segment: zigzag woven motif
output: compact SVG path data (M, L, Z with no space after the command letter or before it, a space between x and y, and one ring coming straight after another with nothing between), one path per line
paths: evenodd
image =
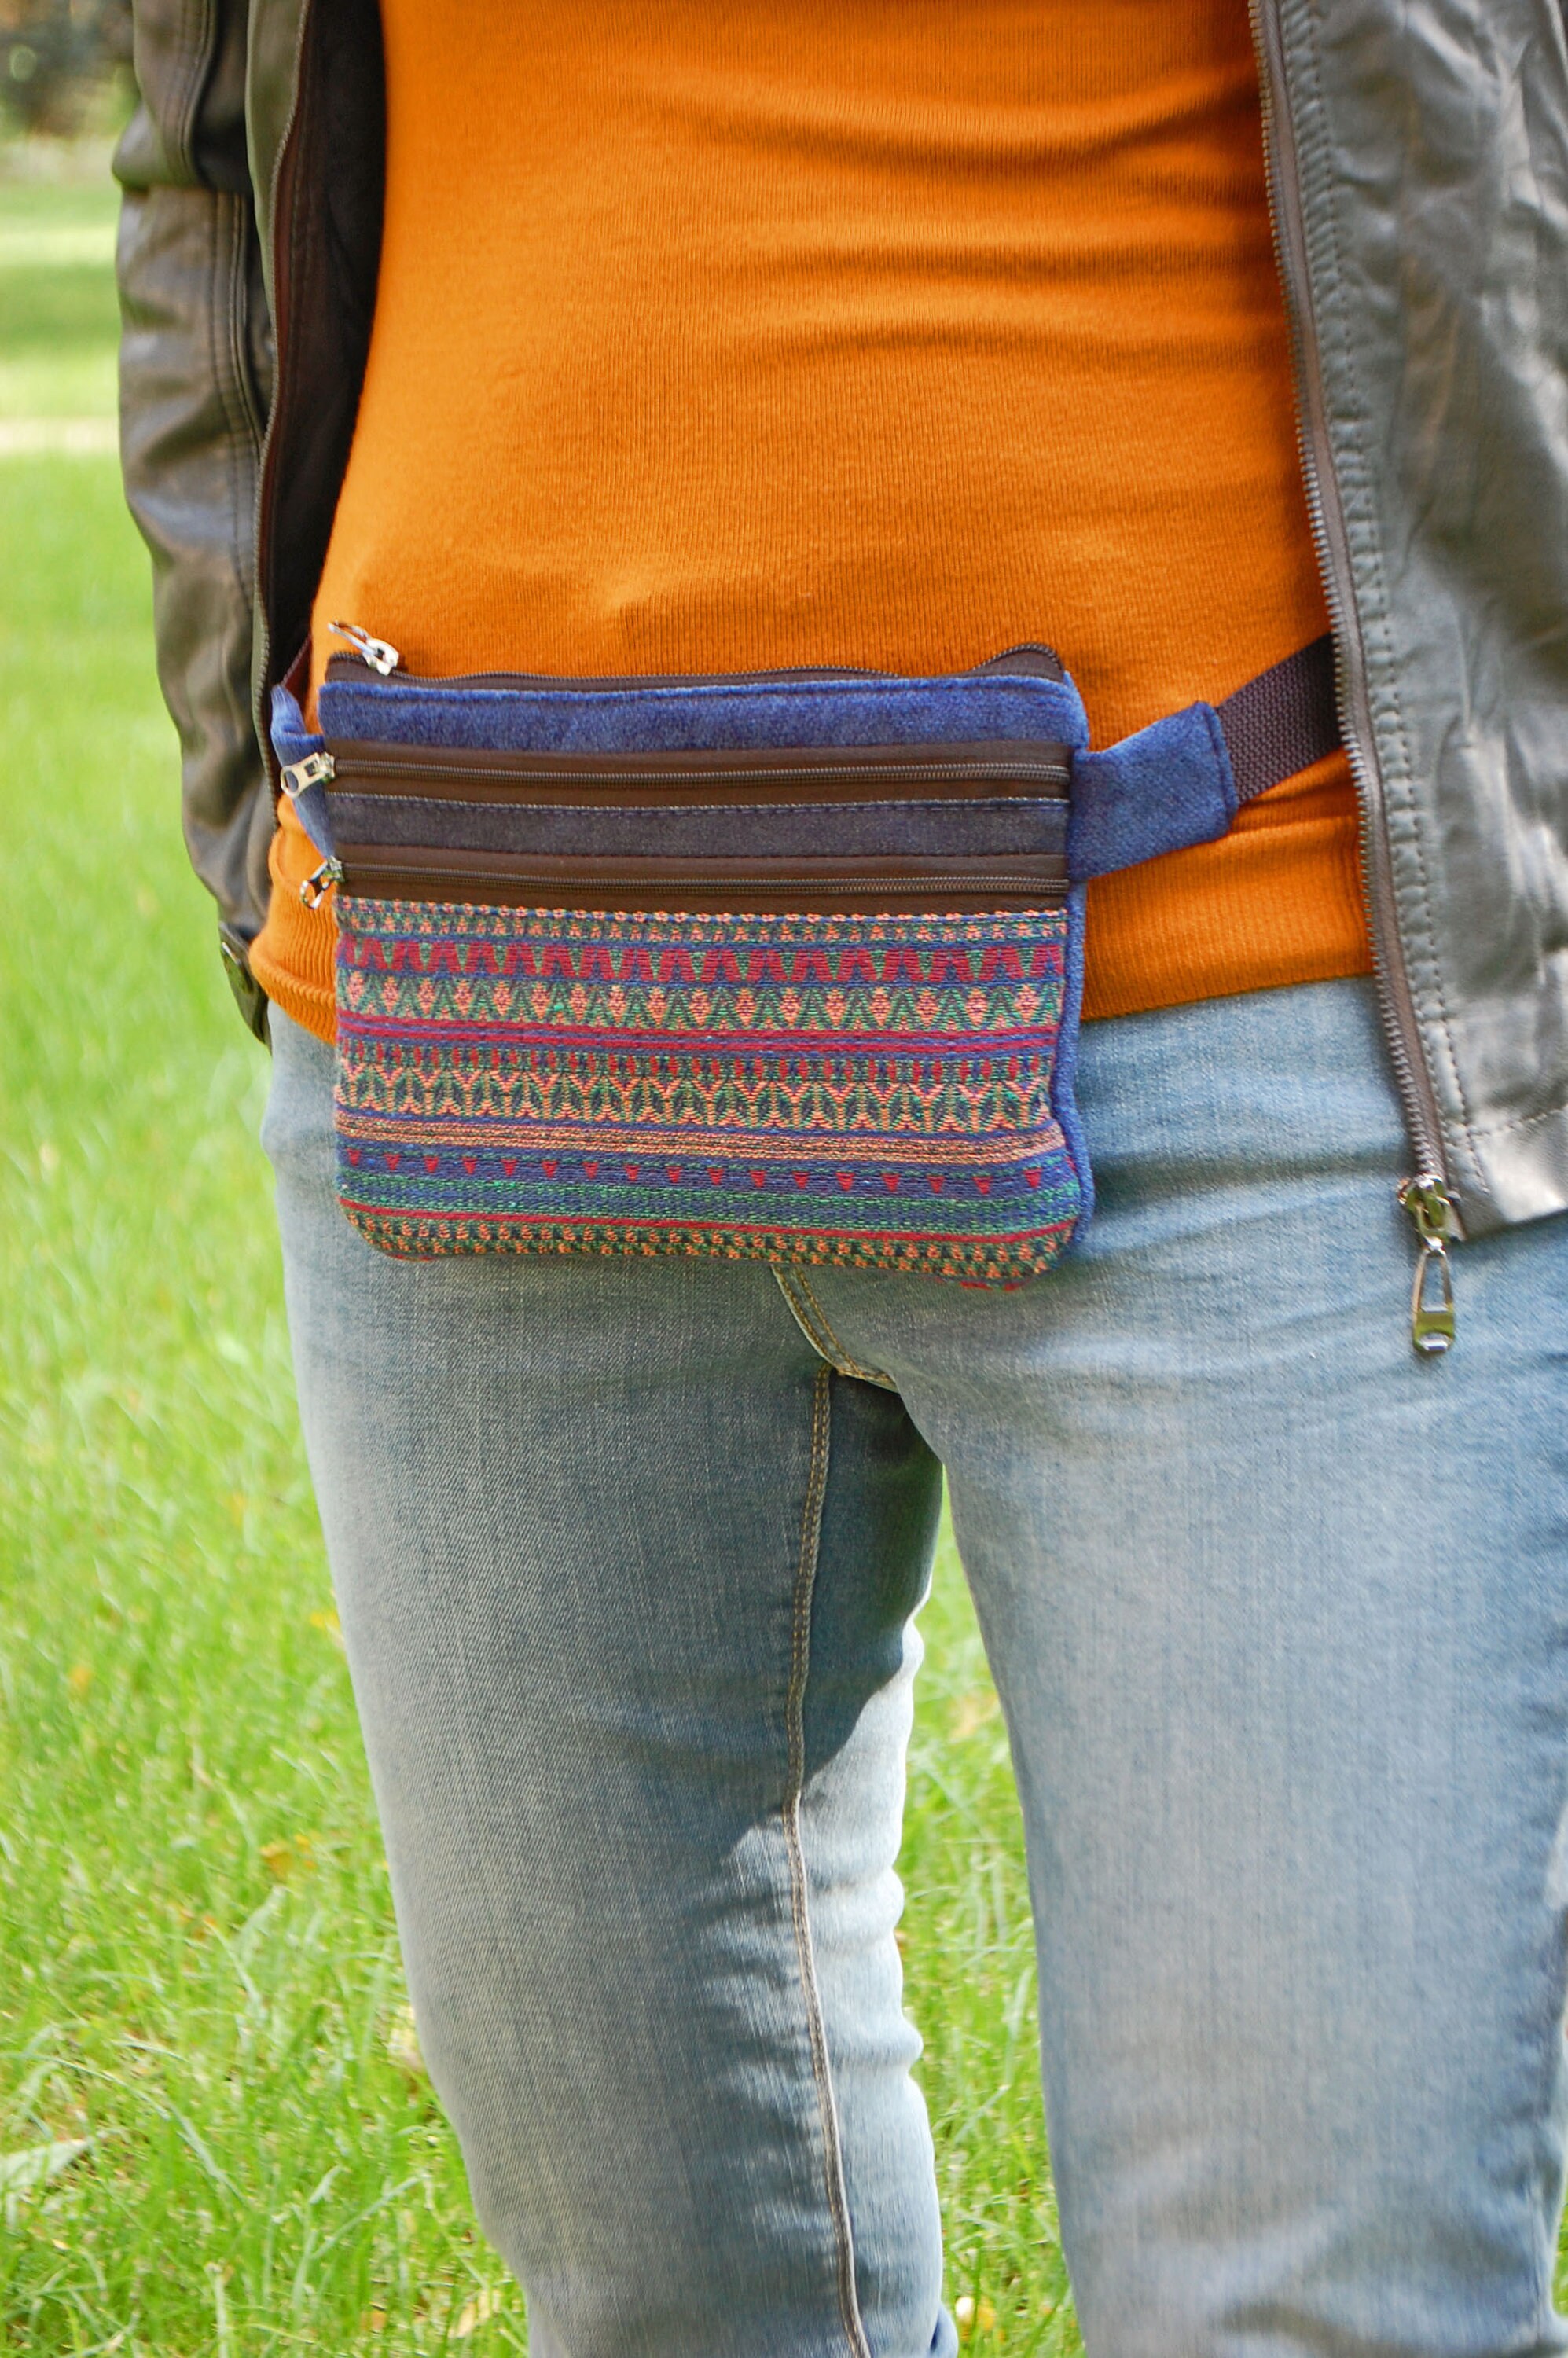
M339 1185L346 1210L373 1242L405 1257L484 1251L667 1252L915 1271L987 1283L1009 1283L1050 1268L1072 1236L1084 1194L1052 1105L1068 923L1065 910L964 916L614 915L340 897L337 977Z

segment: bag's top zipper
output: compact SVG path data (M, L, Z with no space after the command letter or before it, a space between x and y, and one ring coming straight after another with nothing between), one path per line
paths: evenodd
M336 633L349 639L356 651L358 659L382 676L388 676L400 665L401 657L398 650L388 643L373 636L355 624L341 621L330 623L330 628ZM339 656L329 658L329 670L332 661L353 660Z
M436 676L403 674L406 684L456 690L478 689L572 690L587 693L657 687L759 687L776 682L895 677L868 666L835 665L823 666L789 666L746 673L573 676L501 671ZM328 658L328 678L351 677L362 665L384 679L402 667L402 657L396 647L351 622L337 620L328 627L351 643L352 654L335 653ZM995 676L1039 676L1065 683L1066 670L1055 650L1037 643L1022 643L954 677Z

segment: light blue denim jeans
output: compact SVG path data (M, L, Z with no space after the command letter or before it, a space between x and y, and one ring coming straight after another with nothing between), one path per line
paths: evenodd
M1090 2358L1424 2358L1563 2349L1551 2288L1563 2164L1568 1741L1568 1221L1464 1247L1456 1349L1423 1364L1407 1339L1413 1239L1392 1195L1406 1156L1368 987L1350 981L1253 995L1087 1027L1080 1078L1100 1209L1084 1247L1056 1273L1009 1293L894 1274L599 1258L396 1263L351 1232L331 1195L330 1052L281 1019L269 1115L301 1405L427 2057L461 2138L479 2213L526 2287L535 2358L947 2358L936 2197L894 1937L905 1740L942 1468L1010 1730L1028 1833L1048 2113L1065 2246Z

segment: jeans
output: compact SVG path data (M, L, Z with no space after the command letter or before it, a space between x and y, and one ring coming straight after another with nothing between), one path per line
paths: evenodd
M301 1409L378 1802L419 2032L488 2232L524 2281L535 2358L950 2358L932 2157L894 1943L903 1759L942 1472L1009 1728L1028 1837L1048 2117L1065 2249L1089 2358L1389 2358L1564 2349L1551 2292L1564 2156L1568 1744L1568 1219L1471 1243L1458 1251L1459 1342L1445 1360L1418 1360L1407 1337L1414 1238L1393 1197L1407 1155L1368 985L1344 981L1230 999L1088 1026L1079 1079L1100 1205L1085 1243L1055 1274L1007 1293L903 1275L671 1259L385 1259L349 1230L330 1192L330 1054L282 1019L265 1140L276 1168Z

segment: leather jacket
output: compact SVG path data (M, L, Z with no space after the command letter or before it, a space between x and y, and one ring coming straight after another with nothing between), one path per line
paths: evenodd
M1293 334L1302 465L1336 640L1341 719L1360 801L1363 869L1385 1025L1427 1219L1470 1235L1568 1208L1568 28L1562 0L1252 0L1276 244ZM275 784L260 717L267 692L303 644L353 427L373 308L384 175L384 75L376 0L135 0L135 61L141 103L121 145L122 440L127 497L154 556L159 677L182 740L186 840L219 905L222 943L242 1007L265 1035L265 1006L245 954L265 916Z

